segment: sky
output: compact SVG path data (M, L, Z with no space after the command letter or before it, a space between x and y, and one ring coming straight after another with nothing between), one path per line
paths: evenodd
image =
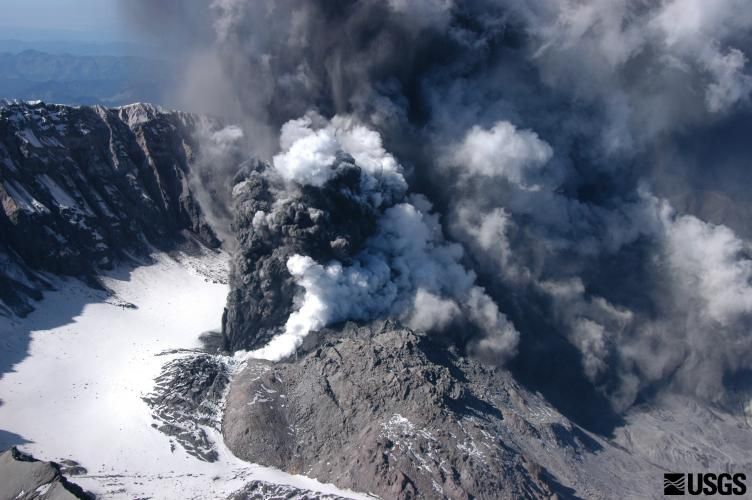
M0 0L0 39L20 39L26 41L72 40L94 42L129 41L117 0Z

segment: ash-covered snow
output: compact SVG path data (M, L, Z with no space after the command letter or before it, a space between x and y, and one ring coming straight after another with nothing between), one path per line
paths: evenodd
M152 411L142 398L152 391L163 366L183 356L181 350L200 348L199 334L219 327L227 291L222 277L226 271L226 256L219 254L179 261L164 255L156 255L154 264L133 269L118 268L103 279L116 298L90 288L76 280L63 281L26 319L0 319L1 358L9 355L21 336L31 336L27 356L0 377L0 430L0 439L16 442L0 442L0 448L14 444L42 459L61 461L65 459L76 460L87 472L74 478L79 485L106 498L225 498L254 480L292 486L291 491L306 490L348 497L359 496L306 478L243 462L228 451L216 427L202 427L214 444L218 459L214 462L202 461L185 451L174 439L153 427Z

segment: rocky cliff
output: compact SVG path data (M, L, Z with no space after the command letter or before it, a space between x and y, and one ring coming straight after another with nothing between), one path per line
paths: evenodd
M197 154L196 128L200 119L190 114L166 111L150 105L138 104L112 109L100 107L76 107L7 101L0 104L0 308L0 315L29 313L50 283L45 273L93 278L98 270L110 268L115 261L131 254L145 254L151 246L168 247L184 230L215 248L220 242L205 220L189 184L189 169Z

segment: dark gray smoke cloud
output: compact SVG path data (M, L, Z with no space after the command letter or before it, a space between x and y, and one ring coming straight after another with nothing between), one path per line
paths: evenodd
M311 310L313 297L324 310L312 328L336 321L391 314L417 327L451 331L455 315L483 318L498 332L462 345L473 354L506 361L522 380L544 390L606 396L614 408L622 409L654 391L677 390L715 401L723 400L728 376L751 369L752 263L749 242L750 199L744 184L751 144L741 131L752 124L749 102L752 80L747 58L752 48L752 11L745 0L566 0L448 0L246 1L178 2L129 0L123 4L144 29L155 28L185 42L185 86L179 90L185 108L222 115L243 127L246 150L266 160L291 186L325 186L333 174L327 167L344 150L370 177L384 180L383 171L398 172L407 192L421 192L426 198L395 197L382 206L373 205L379 214L374 233L343 261L317 262L301 254L287 265L302 290L292 322ZM426 284L444 279L450 271L438 266L417 277L398 272L401 259L410 259L410 232L398 231L387 249L383 244L395 211L417 210L436 236L424 241L424 248L459 248L450 260L469 278L456 290ZM343 306L364 269L386 271L384 280L357 295L369 313ZM391 191L380 183L360 194L387 196ZM346 134L359 126L357 141Z

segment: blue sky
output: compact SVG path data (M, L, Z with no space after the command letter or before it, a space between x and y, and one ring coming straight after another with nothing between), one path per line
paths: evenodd
M63 39L85 41L113 41L128 40L128 35L118 6L119 0L0 0L0 39L49 40L53 39L58 40Z

